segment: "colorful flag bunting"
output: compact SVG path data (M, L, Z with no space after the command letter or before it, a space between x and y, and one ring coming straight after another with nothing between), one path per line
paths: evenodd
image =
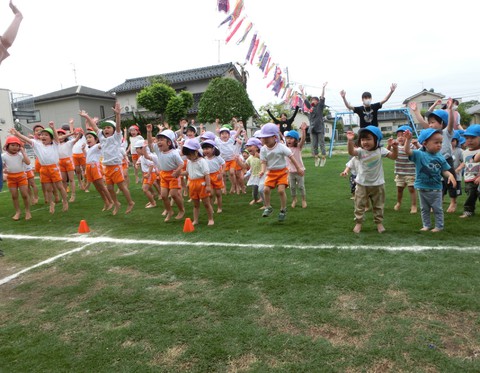
M253 27L253 23L251 22L250 22L245 31L244 34L236 43L238 45L243 42L244 42L247 37L249 32L250 32Z
M237 31L241 25L243 21L246 18L242 18L237 24L233 30L228 37L227 36L226 43L228 43L230 41L233 36Z
M219 12L224 11L222 12L228 13L230 9L229 0L218 0L217 5L218 3L218 10Z
M257 39L257 33L255 33L252 38L249 49L247 53L247 55L245 60L248 61L249 61L252 54L252 52L254 48L255 43Z

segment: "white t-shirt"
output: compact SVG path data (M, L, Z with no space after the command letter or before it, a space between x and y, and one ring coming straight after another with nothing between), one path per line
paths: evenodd
M90 147L86 147L86 162L87 164L98 163L100 162L100 158L102 154L100 147L100 144L96 144Z
M17 173L24 172L25 170L25 166L22 153L20 152L17 153L13 155L7 152L3 152L5 153L2 153L2 161L4 168L4 170L9 172L10 173Z
M67 158L71 158L73 155L73 145L74 140L68 140L68 141L60 143L58 146L58 150L59 156L60 159Z
M82 136L73 146L72 152L74 153L72 154L83 154L82 146L85 144L86 146L86 140L85 136Z
M358 153L357 157L358 161L357 166L357 175L355 181L358 184L364 186L376 186L385 184L382 158L386 156L391 152L382 146L372 151L368 151L361 148L356 149Z
M157 164L160 171L171 171L176 169L184 163L182 158L178 149L171 149L167 152L161 152L156 143L155 145L154 143L153 148L158 160Z
M225 163L225 161L222 157L218 156L215 156L211 158L206 158L209 168L209 173L213 173L219 171Z
M262 162L266 162L266 166L268 170L279 170L287 167L287 158L293 156L292 152L286 145L277 142L273 148L268 148L265 144L260 150L260 159Z
M192 161L188 160L186 169L188 174L189 179L196 179L203 178L210 173L208 163L204 158L200 157L196 159L198 160Z
M229 161L234 159L235 155L235 140L231 138L230 138L226 141L224 141L217 137L215 140L215 142L220 152L220 156L226 161Z
M134 137L130 137L129 142L130 140L130 153L133 154L137 154L137 152L135 146L136 142L140 140L144 141L144 138L140 135L138 135Z
M115 131L113 135L109 137L105 137L103 134L103 131L99 130L97 134L100 141L103 158L103 165L121 165L123 160L122 150L122 133Z
M144 173L148 172L151 166L153 166L153 172L155 171L156 167L156 161L158 161L157 156L154 154L150 154L150 157L152 157L152 160L150 160L144 157L145 156L140 156L139 161L142 172Z
M49 145L44 145L41 140L32 139L31 144L35 154L39 161L41 165L45 166L59 163L58 144L55 142L53 142Z

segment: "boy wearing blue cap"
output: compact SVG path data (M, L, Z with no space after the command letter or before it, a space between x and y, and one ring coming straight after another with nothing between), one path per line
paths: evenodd
M395 162L394 169L395 177L395 181L397 188L397 202L394 207L394 211L399 211L402 203L404 189L407 187L410 195L411 203L410 213L414 214L417 213L417 195L414 187L415 175L415 164L409 160L405 152L405 140L404 133L411 128L409 125L403 125L398 128L396 132L398 145L398 156ZM418 142L416 141L412 141L411 146L412 149L416 149ZM390 151L389 147L386 148Z
M464 163L463 162L465 173L464 171L465 190L467 198L464 204L464 211L460 218L467 218L474 215L476 202L480 197L479 184L480 186L480 124L472 124L467 128L463 134L466 140L467 149L463 151Z
M383 225L383 218L385 199L384 176L382 158L387 157L393 160L397 159L398 151L398 143L391 138L388 141L388 145L392 150L390 151L382 147L380 143L383 137L382 133L378 127L372 126L368 126L359 130L359 147L355 148L354 141L355 134L351 131L347 132L348 146L348 151L351 156L358 159L357 166L356 187L354 199L355 203L355 218L356 224L353 230L356 233L360 233L364 219L364 215L368 200L371 201L375 224L379 233L383 233L385 229Z
M421 131L418 141L425 149L419 150L411 150L410 145L412 134L410 131L406 131L404 135L406 139L405 146L405 151L411 161L415 162L416 170L415 189L419 191L421 207L421 214L423 226L420 231L429 231L431 228L431 221L430 212L432 209L435 217L435 228L430 231L434 232L438 232L444 229L444 216L442 206L442 176L448 179L448 183L450 183L456 188L456 183L455 176L449 171L450 167L445 159L441 154L443 136L441 130L433 128L429 128ZM449 121L453 121L453 117Z
M287 158L287 166L289 173L288 177L289 179L289 183L292 199L291 207L295 209L297 201L297 188L302 200L302 208L306 208L307 206L304 178L304 174L302 175L298 174L297 170L289 158ZM297 130L290 130L285 134L286 144L288 148L292 151L293 157L305 172L305 169L302 158L302 152L306 137L306 131L307 125L304 121L300 127L302 133L301 138Z

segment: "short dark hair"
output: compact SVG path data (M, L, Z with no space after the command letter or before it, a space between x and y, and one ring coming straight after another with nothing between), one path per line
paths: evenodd
M367 98L372 98L372 96L370 92L366 91L367 92L362 93L362 99Z

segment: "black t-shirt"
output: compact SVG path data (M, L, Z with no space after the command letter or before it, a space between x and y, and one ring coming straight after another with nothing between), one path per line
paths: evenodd
M364 128L370 125L378 127L378 121L377 116L378 110L382 108L382 104L380 102L372 104L369 108L362 106L354 107L354 112L359 116L360 120L360 128Z

